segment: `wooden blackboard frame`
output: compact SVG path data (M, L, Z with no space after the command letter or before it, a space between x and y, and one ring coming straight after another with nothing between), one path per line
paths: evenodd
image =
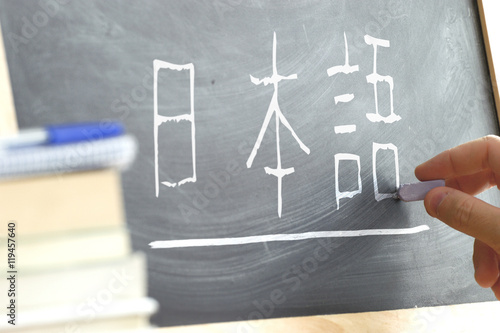
M0 26L0 97L2 102L0 110L0 136L11 135L17 132L17 122L11 85L10 80L9 72L1 29Z
M484 8L492 8L495 1L493 0L477 0L482 32L484 43L486 56L490 75L492 90L494 98L497 116L500 126L500 99L498 87L497 76L494 60L496 57L497 61L497 69L500 65L497 60L500 59L500 54L493 55L492 47L498 49L500 46L499 38L495 39L490 38L490 34L499 36L500 31L494 31L492 22L494 18L492 13L487 13Z

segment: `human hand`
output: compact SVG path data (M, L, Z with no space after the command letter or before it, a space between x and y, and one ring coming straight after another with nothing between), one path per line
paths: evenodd
M500 138L496 136L488 136L464 144L443 152L426 162L418 166L415 170L416 177L421 181L439 179L445 179L446 187L439 187L431 190L425 197L424 204L427 211L431 216L439 219L455 229L475 238L473 260L476 282L482 287L491 289L500 301L500 272L499 268L500 256L500 209L474 197L485 190L500 184Z

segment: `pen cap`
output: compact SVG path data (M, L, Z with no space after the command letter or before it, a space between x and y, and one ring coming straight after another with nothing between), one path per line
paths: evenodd
M48 135L48 143L53 144L62 144L74 142L96 140L118 136L124 134L124 126L119 122L89 122L87 123L81 123L58 125L51 125L46 127Z

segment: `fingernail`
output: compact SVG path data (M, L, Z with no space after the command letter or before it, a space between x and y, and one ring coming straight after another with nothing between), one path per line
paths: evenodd
M448 194L448 192L442 191L440 191L440 192L434 195L430 200L429 205L431 209L431 212L434 217L437 217L437 213L439 205L440 205L443 200Z

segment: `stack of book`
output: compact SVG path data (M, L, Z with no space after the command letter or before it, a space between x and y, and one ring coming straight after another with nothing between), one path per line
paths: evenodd
M87 332L141 331L149 327L149 318L158 308L157 302L147 297L147 274L144 254L132 252L130 238L126 226L122 198L119 166L126 166L134 157L136 148L135 141L127 135L121 135L116 137L61 145L24 147L0 152L0 176L6 177L0 182L0 266L5 277L0 280L0 297L4 315L0 323L0 331L7 332ZM73 156L73 163L60 164ZM95 162L96 152L100 155L99 162ZM82 145L93 146L82 151Z

